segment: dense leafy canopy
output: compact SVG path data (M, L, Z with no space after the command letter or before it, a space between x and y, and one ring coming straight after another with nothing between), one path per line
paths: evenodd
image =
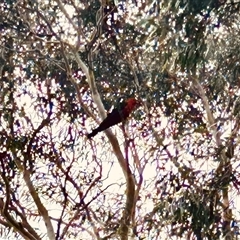
M0 196L0 213L1 237L18 239L168 239L173 236L177 239L233 239L235 233L231 225L231 220L239 220L236 214L239 183L239 166L238 162L239 148L240 72L240 21L239 16L240 2L212 0L164 1L153 0L137 1L76 1L70 0L40 1L19 1L5 0L0 3L0 89ZM134 112L126 124L113 127L111 131L100 133L91 141L86 139L86 134L96 127L113 105L118 106L122 99L134 97L142 101L141 107Z

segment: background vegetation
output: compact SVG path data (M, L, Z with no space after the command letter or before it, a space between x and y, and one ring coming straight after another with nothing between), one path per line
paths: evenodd
M154 239L237 239L230 222L238 219L239 168L240 78L240 20L239 16L240 2L236 0L222 0L202 1L188 0L138 1L86 0L24 1L3 0L0 4L0 100L0 233L3 239ZM85 136L106 116L106 112L121 99L126 99L133 96L142 100L142 105L131 117L124 127L120 125L98 135L90 142Z

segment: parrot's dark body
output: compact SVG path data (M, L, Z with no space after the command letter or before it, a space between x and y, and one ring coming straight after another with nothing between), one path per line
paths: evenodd
M95 136L97 133L105 130L112 126L113 126L125 121L133 110L139 105L139 101L133 98L130 98L124 102L117 108L113 109L111 113L109 113L105 119L100 123L100 125L89 134L87 135L88 139L89 139Z

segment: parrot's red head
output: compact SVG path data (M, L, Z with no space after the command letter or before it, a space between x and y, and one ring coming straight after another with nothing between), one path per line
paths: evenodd
M139 101L134 98L128 98L130 99L126 99L128 100L126 101L128 106L133 106L134 107L139 104Z
M132 109L140 105L140 101L139 101L134 98L130 98L126 100L126 102L130 109L131 107Z
M125 116L128 117L131 112L137 107L140 105L140 101L139 101L134 98L130 98L125 101L126 105L123 110Z

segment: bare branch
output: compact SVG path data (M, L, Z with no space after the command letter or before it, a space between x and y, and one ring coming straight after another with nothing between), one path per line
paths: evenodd
M33 199L41 216L43 217L46 226L47 232L47 234L50 240L55 240L55 235L53 227L47 210L42 203L38 195L38 194L33 185L30 176L31 176L31 172L30 171L25 169L23 172L23 177L26 184Z
M5 183L6 189L6 201L4 202L3 198L0 198L0 211L1 213L5 218L8 224L25 239L34 240L40 240L40 238L36 233L31 227L29 229L29 224L25 221L24 220L23 224L18 222L11 216L9 212L10 196L10 187L9 182L7 178L3 173L2 176L2 177ZM30 230L29 232L26 230Z
M208 99L206 95L204 90L198 80L194 77L190 77L193 83L193 86L196 88L197 92L202 100L203 105L206 111L206 115L207 114L209 128L210 128L213 134L215 140L218 147L221 146L220 132L218 132L217 128L217 124L213 116L213 114L210 108Z

